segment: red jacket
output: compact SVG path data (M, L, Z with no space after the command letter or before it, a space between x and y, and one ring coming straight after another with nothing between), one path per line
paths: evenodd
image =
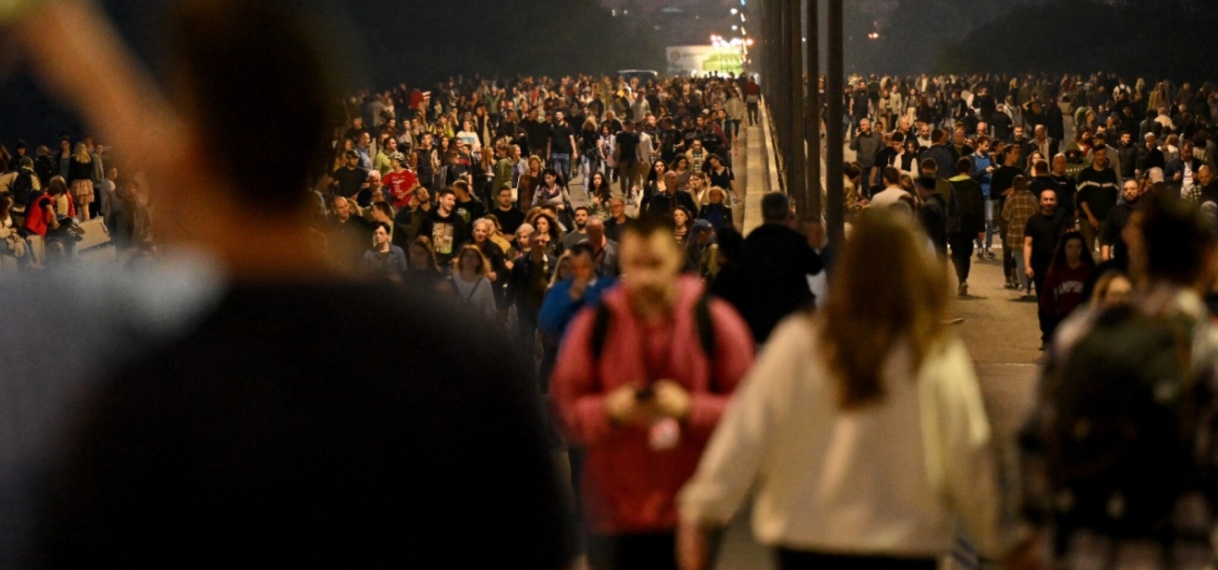
M694 308L702 293L702 284L692 276L680 278L678 299L670 315L651 326L640 322L629 309L624 288L618 287L605 294L603 301L612 314L599 362L593 360L591 339L595 310L586 307L573 321L563 342L552 379L552 393L570 439L588 448L582 493L588 528L595 533L653 532L673 529L678 521L673 497L694 472L702 452L734 389L752 364L754 345L746 324L728 303L713 299L709 306L715 341L714 371L702 350ZM652 451L646 429L614 426L608 419L603 405L607 393L623 385L666 379L676 380L691 392L691 417L681 425L680 441L672 450Z

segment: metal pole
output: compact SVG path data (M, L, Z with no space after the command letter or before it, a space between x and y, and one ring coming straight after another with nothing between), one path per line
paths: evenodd
M801 0L787 0L788 31L791 41L786 57L789 94L789 105L787 109L787 122L783 125L788 137L785 148L788 195L792 198L796 206L796 212L800 215L806 215L808 211L805 172L806 158L803 133L804 128L800 112L804 104L802 77L802 66L801 13Z
M839 244L844 242L844 208L843 153L844 138L843 123L843 0L828 0L828 52L826 94L828 105L826 121L827 136L826 165L826 216L828 235L832 241Z
M819 11L818 0L806 0L805 6L806 16L804 36L808 39L804 46L804 60L807 71L808 83L807 106L804 113L806 140L808 147L808 161L806 189L808 209L808 215L820 218L823 213L821 177L820 111L821 105L818 89L819 65Z

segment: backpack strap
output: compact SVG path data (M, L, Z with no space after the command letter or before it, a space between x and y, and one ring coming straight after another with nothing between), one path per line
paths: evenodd
M713 368L716 352L716 346L714 325L710 313L711 294L707 293L700 296L695 306L695 320L701 347L708 360ZM590 339L590 346L594 361L599 361L603 353L609 327L612 320L612 313L603 301L596 306Z
M590 339L590 345L594 361L599 361L603 352L609 326L612 318L612 314L608 307L602 302L597 305L595 309L592 332Z
M704 293L698 300L695 306L695 318L701 346L709 362L713 368L716 353L715 330L709 307L711 299L710 293Z

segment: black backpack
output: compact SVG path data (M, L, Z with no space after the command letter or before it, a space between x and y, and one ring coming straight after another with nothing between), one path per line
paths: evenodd
M713 367L715 351L714 327L709 308L710 294L706 293L699 298L695 306L695 320L699 335L700 345ZM590 344L594 360L599 361L602 355L609 327L613 317L612 312L603 302L595 308L595 312L592 331L590 338Z
M13 196L14 204L24 207L28 205L30 197L34 190L33 183L34 173L24 168L19 169L16 177L10 186L10 190Z
M1192 490L1202 489L1211 477L1196 453L1198 411L1205 403L1207 382L1196 381L1203 376L1194 369L1194 362L1202 363L1193 353L1195 321L1183 316L1149 316L1130 306L1108 308L1095 317L1094 326L1082 337L1063 360L1046 368L1045 399L1047 403L1042 433L1038 434L1045 456L1055 520L1062 529L1083 528L1116 537L1161 537L1170 534L1170 517L1179 497Z

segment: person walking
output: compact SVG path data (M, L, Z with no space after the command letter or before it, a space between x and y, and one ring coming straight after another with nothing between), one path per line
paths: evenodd
M586 308L573 320L560 349L551 388L568 437L587 450L580 495L588 534L588 564L595 570L675 569L676 493L689 478L734 389L753 362L753 344L746 325L727 302L706 298L698 277L680 275L684 257L672 237L672 223L660 217L645 217L624 229L620 252L623 284L605 294L600 309Z
M959 522L982 553L998 558L1013 542L1001 524L1001 503L990 428L970 358L962 342L950 335L943 322L947 307L945 275L911 218L886 209L865 213L845 247L827 303L816 312L795 313L780 325L714 434L695 474L679 495L678 553L682 570L709 569L708 530L727 525L754 488L753 531L756 539L775 550L779 569L932 569L951 550ZM892 279L875 279L879 271Z
M747 306L737 308L748 322L754 338L758 344L764 344L776 326L783 318L799 309L813 307L816 301L808 285L808 277L818 274L823 268L823 262L807 243L807 239L792 227L794 219L789 200L785 195L773 191L762 198L763 225L755 229L746 237L741 260L748 283Z

